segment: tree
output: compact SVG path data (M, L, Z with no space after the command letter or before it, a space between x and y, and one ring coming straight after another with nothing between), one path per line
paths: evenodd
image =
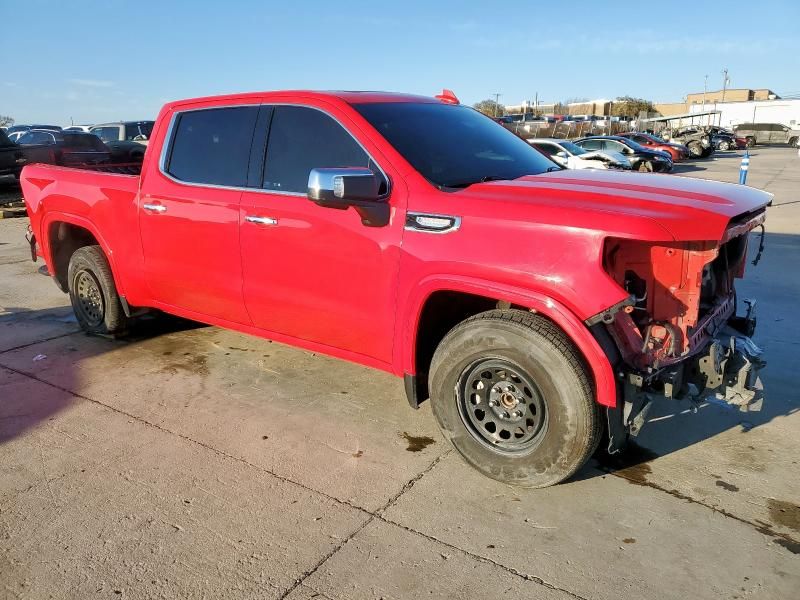
M505 106L491 99L486 99L474 104L473 107L484 114L492 117L497 116L502 116L506 114Z
M626 116L634 119L639 117L641 112L652 113L656 112L654 104L650 101L645 99L628 96L617 97L612 105L611 112L612 116Z
M13 125L15 121L12 117L3 115L0 115L0 126L8 126Z

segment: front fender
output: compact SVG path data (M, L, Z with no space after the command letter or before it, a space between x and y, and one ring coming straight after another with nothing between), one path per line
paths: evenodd
M562 329L582 353L592 374L597 402L604 406L615 407L617 403L616 385L613 370L607 356L589 330L578 317L561 303L551 298L544 292L537 292L469 277L440 275L427 277L419 282L409 297L402 314L404 318L396 320L400 331L396 331L396 338L402 341L395 348L394 362L401 366L400 373L416 374L415 364L416 338L423 307L427 299L435 292L444 291L462 292L487 297L527 307L547 317Z

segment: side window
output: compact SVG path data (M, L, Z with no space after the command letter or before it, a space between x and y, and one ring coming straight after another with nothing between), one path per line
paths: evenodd
M535 147L548 157L552 157L558 150L556 146L550 144L544 143L535 143Z
M246 185L250 150L256 118L259 110L257 106L242 106L238 107L198 110L179 114L174 129L166 171L178 180L193 183L242 187Z
M124 134L125 132L124 139L127 141L131 141L140 134L138 125L135 123L129 123L124 125L123 124L124 130Z
M96 127L91 129L90 132L98 137L105 142L116 141L118 140L118 131L117 127L112 126L110 127Z
M300 106L276 106L269 131L262 188L266 190L306 194L310 171L314 168L359 167L371 168L380 177L380 173L365 151L355 140L336 120L319 110ZM380 185L382 194L386 191L386 183Z
M580 145L585 149L590 150L598 150L602 149L603 140L594 139L584 140Z
M617 152L624 153L627 148L624 144L613 140L604 140L604 149Z

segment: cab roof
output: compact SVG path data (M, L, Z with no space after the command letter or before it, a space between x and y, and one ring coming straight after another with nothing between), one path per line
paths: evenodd
M325 91L303 90L281 90L220 95L180 100L168 103L167 107L198 103L217 102L228 102L237 103L249 100L258 101L285 101L289 99L307 99L336 100L350 104L377 103L441 103L439 99L432 97L392 92L370 91Z

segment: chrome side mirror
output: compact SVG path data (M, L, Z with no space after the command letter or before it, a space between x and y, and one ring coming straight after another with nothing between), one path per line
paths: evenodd
M388 225L390 214L390 207L388 203L380 199L378 178L370 169L358 167L347 167L345 168L318 168L312 169L309 175L307 198L321 207L343 210L353 206L359 214L364 225L375 227Z

